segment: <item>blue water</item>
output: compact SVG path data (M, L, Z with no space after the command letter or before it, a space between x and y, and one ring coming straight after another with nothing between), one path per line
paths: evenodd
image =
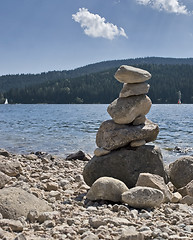
M96 146L95 141L96 133L101 123L105 120L110 119L110 117L106 111L108 105L75 105L67 105L63 104L57 105L40 104L34 105L16 104L18 105L0 105L0 148L4 148L13 153L28 153L38 151L44 151L56 155L65 156L80 149L88 153L92 154ZM161 148L165 163L166 162L171 162L184 155L189 155L193 154L193 105L179 105L153 105L147 117L151 120L159 125L160 131L157 139L154 143ZM178 146L178 150L174 149Z

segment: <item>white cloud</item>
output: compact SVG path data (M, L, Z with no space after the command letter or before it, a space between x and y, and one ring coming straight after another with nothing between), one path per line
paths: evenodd
M148 5L149 5L154 8L159 10L163 10L168 12L171 13L184 14L188 14L188 11L185 5L180 4L178 0L136 0L139 4Z
M76 22L80 23L81 27L84 29L84 33L87 35L95 38L100 37L106 38L111 40L115 38L117 36L123 36L127 38L127 36L123 28L119 28L115 25L111 23L108 22L107 23L105 18L103 18L97 14L90 13L88 10L89 9L82 8L81 7L77 13L72 15L72 17Z

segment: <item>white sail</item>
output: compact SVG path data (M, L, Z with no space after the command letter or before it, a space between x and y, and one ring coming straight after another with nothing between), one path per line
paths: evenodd
M8 104L8 100L7 97L4 103L4 104Z

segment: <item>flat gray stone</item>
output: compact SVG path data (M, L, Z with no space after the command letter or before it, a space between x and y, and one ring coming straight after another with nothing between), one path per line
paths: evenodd
M138 186L130 189L122 194L122 201L126 203L130 206L136 208L152 208L158 206L162 203L164 199L164 195L162 191L149 187L142 187Z
M157 136L159 132L159 128L158 125L148 120L145 121L145 124L143 124L136 126L125 124L117 124L112 120L107 120L102 123L97 133L96 138L96 143L99 148L103 148L107 150L112 150L117 149L121 147L127 146L130 143L134 141L144 140L146 142L150 142L156 140Z
M163 177L162 177L158 175L147 173L140 173L139 177L137 181L136 186L141 186L154 188L159 190L163 192L164 196L164 202L170 202L173 196L168 187L165 183Z
M12 219L16 219L19 217L23 216L27 218L27 214L32 210L35 210L39 212L51 212L52 208L48 205L46 201L42 200L27 192L20 188L12 187L8 188L6 188L0 189L0 212L3 216L5 218Z
M143 240L145 239L143 234L137 231L135 227L133 226L128 226L124 227L122 226L121 232L121 236L117 239L120 240Z
M145 83L134 83L136 84L125 83L123 86L123 87L119 95L120 98L128 97L136 95L140 95L144 94L143 95L148 93L150 86L149 84Z
M118 98L115 100L108 106L107 111L114 121L115 123L122 124L128 124L132 122L138 117L142 115L146 115L149 111L151 107L152 103L149 97L145 95L141 95L137 96L133 96L126 98Z
M136 183L140 173L145 173L143 172L155 174L162 176L167 181L167 175L164 168L162 156L159 148L155 146L146 145L133 149L129 149L123 148L119 150L113 151L107 155L99 157L95 156L87 163L83 171L83 178L87 185L91 186L98 178L103 177L112 177L120 180L126 184L128 188L134 187Z
M107 154L111 152L103 148L96 148L94 151L94 155L99 156L107 155Z
M119 68L116 72L114 76L119 82L126 83L137 83L144 82L150 79L151 78L151 74L147 71L142 69L130 66L124 65L123 65L119 67Z
M130 144L131 147L137 147L142 146L146 144L146 141L144 140L134 140L136 141L132 141Z
M14 177L20 174L22 170L20 163L16 160L9 160L8 158L1 155L0 156L0 171L11 177Z
M0 227L6 226L10 228L12 231L17 232L21 232L23 231L23 227L22 223L18 220L8 219L1 219L0 222Z

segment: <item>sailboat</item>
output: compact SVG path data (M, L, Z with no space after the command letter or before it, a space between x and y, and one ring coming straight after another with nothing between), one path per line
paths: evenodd
M8 104L8 100L7 97L4 103L4 104Z

